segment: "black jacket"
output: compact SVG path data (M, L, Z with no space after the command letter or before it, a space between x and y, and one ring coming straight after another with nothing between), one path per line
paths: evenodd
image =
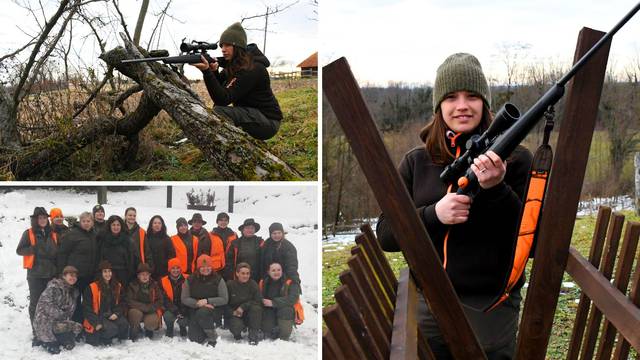
M48 224L44 229L37 226L32 226L35 238L35 247L31 247L28 231L30 230L25 230L17 247L16 252L20 256L34 255L34 262L32 268L27 270L27 278L39 278L50 279L54 277L58 274L57 269L56 262L58 247L53 239L51 227ZM31 225L34 225L33 220ZM60 241L59 236L57 241Z
M208 91L216 106L226 106L230 104L239 107L249 107L258 109L266 117L273 120L281 120L283 116L277 100L272 91L270 84L269 74L266 68L271 64L264 54L259 50L255 44L249 44L247 50L253 59L253 68L246 70L241 70L236 73L233 78L228 79L225 71L217 72L208 69L203 72L203 78ZM222 68L229 64L222 58L219 63Z
M503 182L489 189L480 191L471 205L468 222L451 226L442 224L436 216L435 205L446 193L448 185L442 182L439 177L444 167L433 163L425 147L421 146L412 150L405 155L399 167L399 172L436 249L442 261L445 232L450 229L447 253L447 272L456 291L463 301L465 296L498 296L503 290L511 270L513 253L516 241L518 223L526 185L527 175L532 159L531 153L523 147L518 147L507 161L507 171ZM378 238L385 251L399 251L390 225L382 214L379 219L377 227ZM513 289L519 290L524 283L524 275Z
M127 271L127 279L117 279L126 284L135 274L135 270L133 264L133 246L128 235L122 230L116 237L110 232L103 232L99 237L99 252L98 257L99 261L106 260L110 262L113 270Z
M149 246L154 262L154 269L153 276L157 281L159 278L168 274L168 267L167 269L168 260L175 257L175 251L168 235L161 233L153 233L147 232L146 240L145 243Z
M300 280L298 272L298 264L297 251L295 247L291 242L284 238L279 241L275 241L269 238L264 242L264 245L262 251L262 272L261 277L267 275L268 271L268 266L273 262L277 262L281 264L284 272L287 277L300 284Z
M59 242L59 248L57 258L58 271L60 274L65 266L71 265L77 268L81 277L93 277L97 268L98 252L97 244L94 233L91 229L87 231L82 229L78 224L71 229Z

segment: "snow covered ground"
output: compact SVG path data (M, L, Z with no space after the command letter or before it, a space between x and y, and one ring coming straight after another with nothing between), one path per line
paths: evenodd
M319 238L317 206L317 190L315 186L244 186L235 186L234 210L230 215L230 226L236 231L245 218L253 217L262 227L257 234L266 239L268 235L268 226L273 222L283 222L288 239L297 247L302 281L302 299L306 318L304 323L294 330L291 341L263 341L257 346L249 346L246 342L235 343L227 330L219 330L220 340L215 348L207 347L178 338L157 337L152 340L145 339L135 343L130 341L107 348L97 348L81 343L72 351L65 351L55 358L74 359L137 359L151 356L155 359L252 359L257 357L267 359L314 359L318 357L318 246ZM65 216L77 216L84 211L91 211L97 200L96 193L79 193L61 188L57 189L20 189L0 194L0 241L2 245L0 249L0 359L34 359L49 355L40 348L32 348L28 311L26 272L22 267L22 258L14 252L22 232L29 227L29 217L35 206L44 206L47 210L60 206ZM179 217L190 219L193 213L200 212L208 223L204 226L209 230L215 226L215 216L220 211L227 211L227 200L228 188L224 186L210 187L216 194L216 212L186 210L186 193L193 187L173 187L173 208L166 208L166 186L159 186L144 190L108 193L108 203L104 205L107 216L114 214L123 215L126 208L132 206L137 208L138 223L146 229L150 218L158 213L164 218L170 235L175 233L175 220ZM195 187L196 192L207 192L209 187Z

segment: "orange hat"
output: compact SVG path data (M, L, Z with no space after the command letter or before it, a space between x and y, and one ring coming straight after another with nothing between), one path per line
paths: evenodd
M168 261L168 271L171 271L172 268L178 266L176 267L181 267L180 260L177 258L173 258Z
M204 266L212 266L213 262L211 257L205 254L201 254L197 259L197 267L198 269Z
M61 209L59 208L52 208L50 211L50 218L53 219L59 217L63 217L63 214Z

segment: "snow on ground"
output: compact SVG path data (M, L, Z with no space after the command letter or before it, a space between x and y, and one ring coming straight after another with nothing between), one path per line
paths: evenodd
M249 346L246 342L235 343L227 330L219 330L220 339L215 349L177 338L172 339L157 336L152 340L145 339L135 343L130 341L108 348L97 348L81 343L72 351L64 351L59 358L72 359L137 359L141 356L151 355L156 359L209 359L213 358L252 359L257 355L261 358L312 359L318 357L318 313L318 245L319 238L317 208L317 191L315 186L235 186L234 210L230 215L230 226L236 231L245 218L253 217L262 226L257 234L265 239L269 236L267 227L273 222L283 223L288 239L297 247L302 281L302 299L306 318L304 324L294 330L291 341L263 341L257 346ZM28 314L28 287L26 281L26 271L22 267L22 258L14 253L21 235L30 225L29 217L35 206L44 206L47 210L60 206L65 216L77 216L84 211L90 211L95 204L97 197L95 193L79 193L63 189L20 189L0 194L0 226L3 230L0 236L0 332L0 359L31 359L47 356L43 348L31 348L31 332ZM215 225L215 216L220 211L227 211L227 186L211 187L211 191L216 191L216 211L200 211L186 210L186 193L192 187L173 187L173 208L166 208L166 187L160 186L142 190L108 193L108 203L104 205L107 216L114 214L123 215L126 208L130 206L137 207L138 223L146 229L150 218L158 213L164 218L170 235L176 233L175 220L180 217L190 219L193 213L200 212L208 223L204 226L210 231ZM205 194L209 187L195 187L197 193L201 188Z

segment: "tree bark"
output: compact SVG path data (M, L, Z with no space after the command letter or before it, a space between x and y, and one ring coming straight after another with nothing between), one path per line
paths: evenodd
M4 86L0 85L0 144L1 146L14 149L20 147L20 140L16 125L15 112L12 108L12 101Z
M149 0L143 0L137 21L136 26L134 33L134 37L133 41L136 45L140 45L139 43L143 26L144 21L145 19L149 4Z
M150 64L144 63L122 64L120 60L128 58L141 58L142 54L134 44L121 33L126 49L119 47L101 55L101 59L141 85L145 94L159 107L167 112L180 127L193 144L201 150L204 156L219 173L220 179L229 180L292 180L302 178L301 174L271 153L261 141L252 138L246 133L229 122L212 113L192 90L180 79L178 75L167 67L156 63Z

